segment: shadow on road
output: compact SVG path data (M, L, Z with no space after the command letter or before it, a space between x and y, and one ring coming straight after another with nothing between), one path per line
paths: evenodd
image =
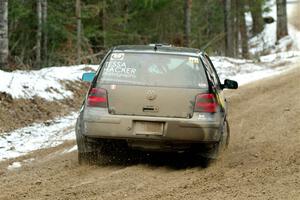
M190 153L183 153L149 152L134 150L128 148L118 152L102 153L98 153L93 159L90 164L102 166L131 166L141 164L153 166L158 167L167 167L173 169L181 169L192 168L196 167L205 168L209 166L212 161L210 159L204 158L198 155Z

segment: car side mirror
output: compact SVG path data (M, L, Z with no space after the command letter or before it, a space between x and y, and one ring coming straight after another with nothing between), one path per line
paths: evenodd
M235 81L227 79L225 79L224 84L222 86L223 90L224 88L231 89L237 89L238 87L238 83Z
M87 82L92 82L93 81L95 76L95 72L90 72L88 73L84 73L82 76L82 81Z

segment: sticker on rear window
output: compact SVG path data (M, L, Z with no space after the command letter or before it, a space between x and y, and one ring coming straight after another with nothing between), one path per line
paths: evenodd
M196 57L189 57L189 62L193 63L194 64L198 64L199 63L199 59Z
M136 78L136 69L132 67L128 67L125 62L113 61L111 61L106 63L106 67L104 70L104 74L107 76L115 77L132 78Z
M204 83L200 83L197 85L201 88L207 88L208 86L208 85Z
M125 53L112 53L111 56L111 60L123 60L125 55L123 54Z

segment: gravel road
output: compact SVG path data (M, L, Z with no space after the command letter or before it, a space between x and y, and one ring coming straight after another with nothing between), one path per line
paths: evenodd
M78 166L77 161L77 151L66 153L65 149L71 148L75 142L69 142L54 148L37 151L17 159L0 163L0 199L109 199L236 199L240 200L247 199L277 199L296 200L300 198L300 66L291 71L282 75L244 86L236 91L226 91L230 108L229 117L231 128L231 140L229 150L224 153L220 159L207 167L202 167L200 162L195 162L195 158L165 154L142 155L137 159L131 154L126 155L126 161L112 163L107 165L101 164L94 166ZM12 170L7 170L7 166L13 162L34 157L34 161L22 162L22 167Z

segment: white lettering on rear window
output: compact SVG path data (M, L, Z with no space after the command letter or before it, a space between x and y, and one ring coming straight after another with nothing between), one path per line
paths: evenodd
M132 78L136 78L136 70L135 68L126 66L126 63L118 61L111 61L106 63L106 66L104 70L104 75L107 76L115 77Z

